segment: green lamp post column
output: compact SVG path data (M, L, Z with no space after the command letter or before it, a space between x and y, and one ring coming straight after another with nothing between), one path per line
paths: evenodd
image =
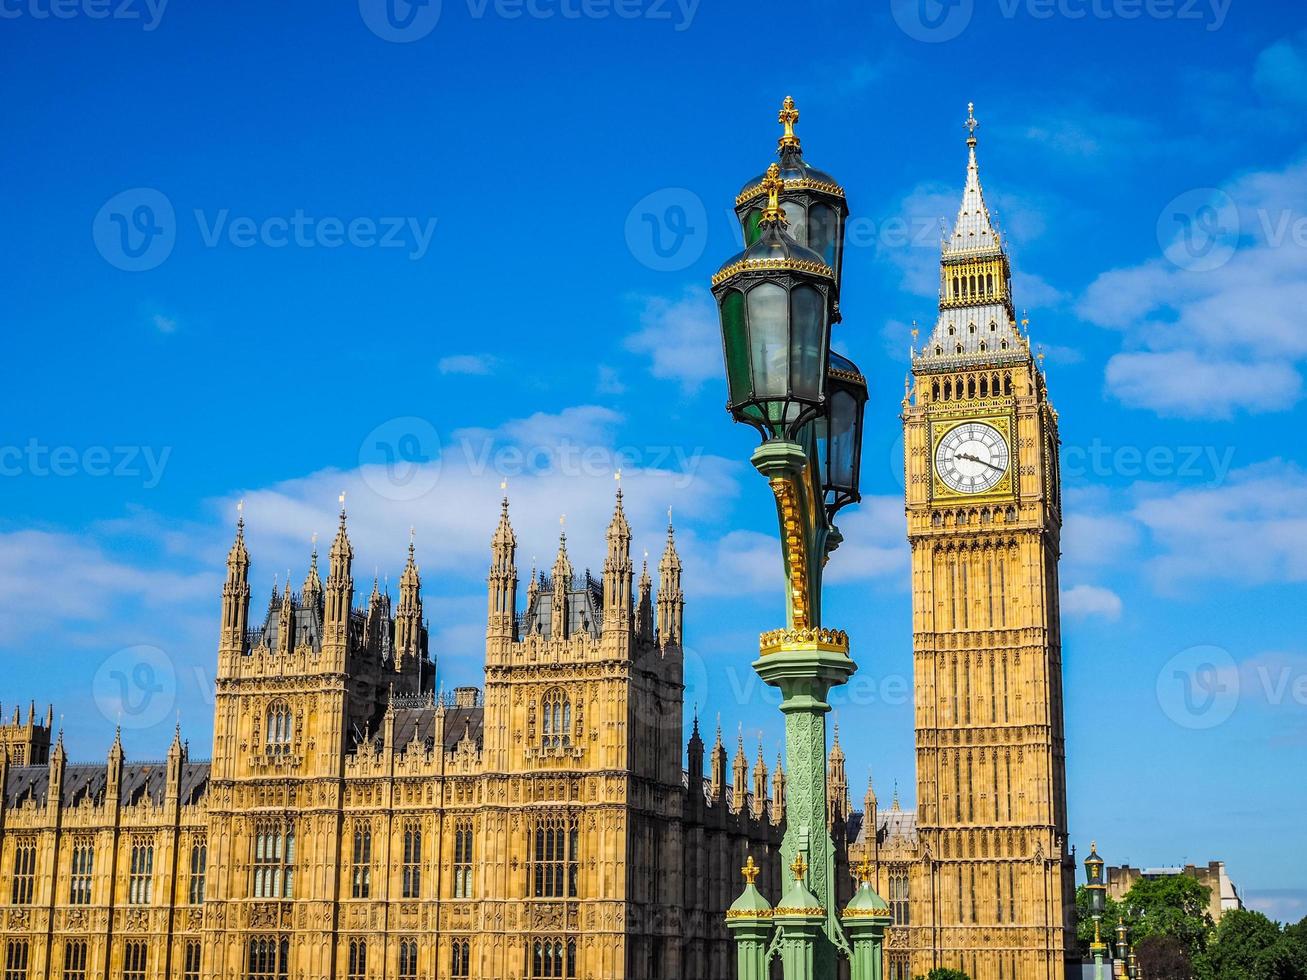
M777 947L786 963L786 980L810 977L795 944L810 942L814 976L834 979L837 954L849 952L836 901L836 863L827 814L826 718L830 688L845 683L855 671L846 633L821 626L821 576L827 558L841 540L832 518L842 505L857 501L865 381L853 363L830 352L830 328L838 290L835 273L822 255L797 242L786 230L787 219L778 199L784 186L778 164L772 164L760 185L768 201L757 221L757 237L713 277L713 292L719 306L732 416L758 429L764 440L750 460L768 482L776 500L787 591L786 628L763 633L754 667L764 682L780 689L785 720L787 767L786 831L781 850L783 861L804 870L802 885L815 897L809 909L821 909L819 928L813 933L805 924L813 915L783 917L777 908ZM797 907L789 894L780 904L791 910Z
M1089 947L1095 964L1094 980L1103 980L1103 964L1107 949L1101 934L1101 923L1106 901L1106 884L1104 880L1104 867L1105 863L1096 850L1096 842L1091 842L1091 855L1086 858L1085 865L1091 912L1094 924L1094 938Z
M773 928L773 910L756 887L756 880L761 870L750 855L741 871L745 881L745 890L727 912L727 925L737 944L737 980L767 980L768 974L767 966L768 950Z
M871 863L865 860L857 868L860 886L843 913L843 925L851 947L850 980L882 980L884 967L883 948L885 932L892 922L889 906L871 887L870 878Z

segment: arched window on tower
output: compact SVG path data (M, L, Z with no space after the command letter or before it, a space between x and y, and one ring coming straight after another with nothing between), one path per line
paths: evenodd
M570 698L562 688L555 688L546 692L542 704L542 747L547 748L566 748L572 745L572 719Z
M277 700L270 705L267 713L265 746L269 754L277 755L289 753L293 734L293 717L290 707L285 701Z

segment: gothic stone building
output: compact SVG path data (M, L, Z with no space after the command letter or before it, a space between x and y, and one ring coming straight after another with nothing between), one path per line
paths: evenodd
M917 809L880 812L869 788L865 809L850 826L850 857L872 861L875 887L890 902L895 921L887 941L886 980L909 980L938 966L960 969L976 980L1058 980L1069 975L1066 956L1074 949L1074 857L1068 845L1058 574L1061 511L1057 414L1050 402L1044 374L1015 318L1008 255L983 198L976 157L975 120L971 117L966 185L953 233L943 242L939 316L932 335L914 355L903 408L908 536L911 550L917 790Z
M250 628L249 557L239 523L222 596L212 761L193 761L178 732L163 762L129 763L117 738L104 765L72 765L49 723L5 726L0 745L0 915L4 980L258 980L262 978L702 978L729 977L733 952L723 924L746 853L776 869L785 779L758 760L751 774L740 747L729 775L721 736L707 755L696 724L683 769L682 570L669 526L656 599L647 569L635 578L619 492L600 581L575 573L562 540L551 574L531 577L522 611L507 500L493 539L489 573L484 690L462 689L449 698L435 696L418 569L411 544L395 607L375 586L365 608L353 607L352 549L343 510L323 583L315 554L301 592L274 592L264 623Z

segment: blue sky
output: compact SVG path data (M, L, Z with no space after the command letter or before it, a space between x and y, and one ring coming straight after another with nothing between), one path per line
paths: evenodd
M551 564L563 512L574 562L597 568L618 464L639 549L660 553L666 507L673 506L687 568L688 694L707 722L776 758L781 728L748 664L759 633L782 613L770 496L746 462L753 436L728 420L707 278L738 245L730 209L736 190L772 159L781 97L796 97L807 158L845 183L853 214L837 343L871 379L862 505L841 522L848 540L829 565L827 621L849 629L861 671L837 707L856 798L872 769L881 798L914 796L909 618L898 418L911 321L932 322L940 219L954 216L964 174L966 102L977 103L982 181L1012 249L1018 307L1027 308L1061 418L1067 507L1063 565L1066 705L1072 834L1083 855L1092 836L1108 860L1148 866L1223 859L1249 901L1281 919L1307 915L1307 854L1300 845L1307 735L1307 646L1302 633L1307 520L1301 438L1307 302L1307 14L1297 5L1236 0L1018 0L749 6L706 0L446 0L425 6L79 1L3 0L0 184L0 295L7 345L0 523L0 701L53 700L76 760L101 759L120 711L130 756L161 757L178 713L198 755L207 755L219 585L238 498L246 502L257 615L276 577L302 582L313 532L330 532L338 492L347 489L360 593L373 570L397 579L413 524L443 683L479 681L485 569L501 479L508 478L523 563Z

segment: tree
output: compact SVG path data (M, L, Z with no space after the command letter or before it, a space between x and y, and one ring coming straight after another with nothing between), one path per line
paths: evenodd
M1145 938L1137 945L1136 950L1142 974L1150 980L1192 980L1194 973L1192 963L1184 944L1175 937L1157 934Z
M1283 937L1279 927L1262 913L1245 910L1232 910L1225 913L1215 932L1214 941L1203 960L1204 972L1207 980L1253 980L1257 961L1260 955L1276 944Z
M1286 932L1269 947L1258 954L1254 962L1252 980L1307 980L1307 945L1298 939L1296 934L1290 934Z
M1131 933L1131 940L1136 944L1153 935L1171 936L1181 942L1191 962L1197 962L1206 952L1214 927L1209 909L1210 889L1187 875L1180 874L1137 880L1120 904Z
M923 978L918 976L915 980L970 980L969 976L961 971L948 968L935 968Z

